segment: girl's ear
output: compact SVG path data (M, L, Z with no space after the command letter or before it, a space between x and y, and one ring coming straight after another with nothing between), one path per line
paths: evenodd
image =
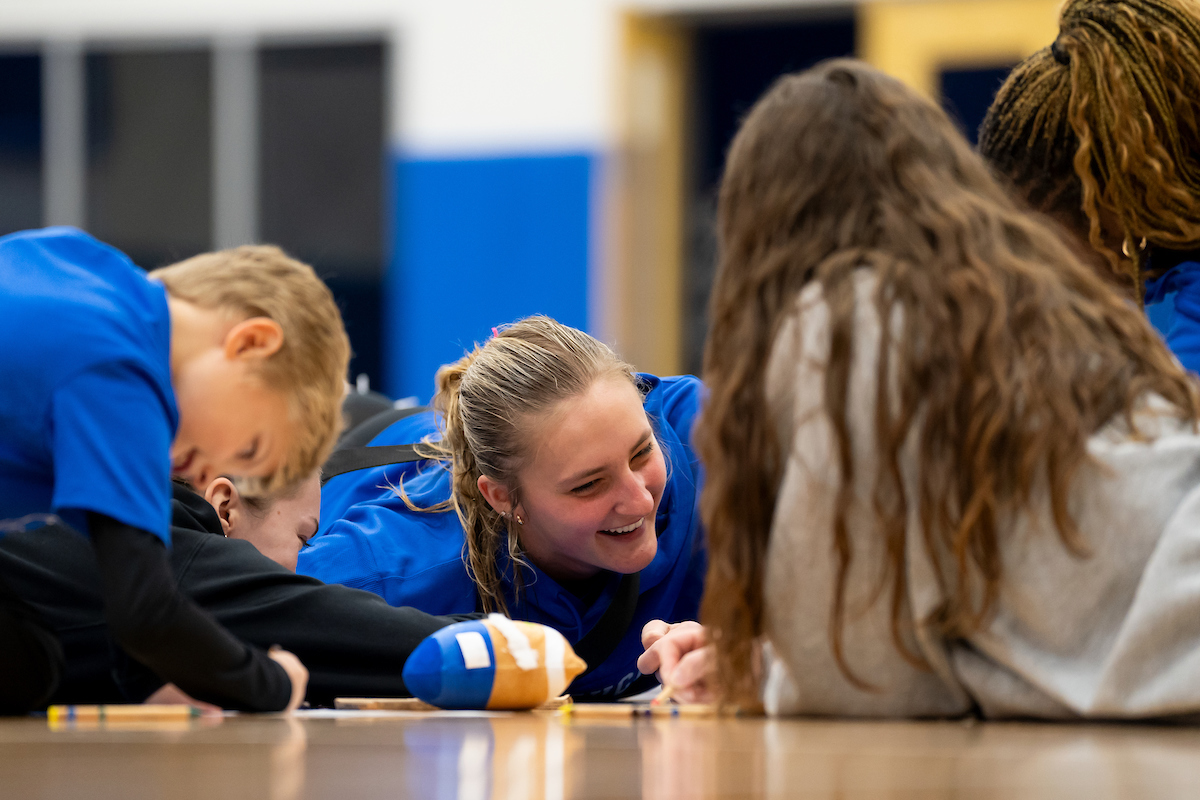
M204 495L206 501L213 506L217 513L225 536L229 536L231 528L236 524L236 519L240 511L241 501L237 490L232 481L224 477L218 477L212 481L206 489Z
M484 475L480 475L477 482L480 493L493 510L502 515L512 511L512 499L508 488L496 481Z
M284 336L281 326L276 321L266 317L252 317L233 326L226 335L223 347L226 357L230 359L245 357L267 358L275 353L282 347Z

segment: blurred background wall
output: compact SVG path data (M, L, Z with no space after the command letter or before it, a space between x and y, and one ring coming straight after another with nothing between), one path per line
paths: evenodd
M123 250L150 269L212 248L271 242L315 266L339 299L355 351L350 374L395 397L430 398L435 370L490 334L492 327L532 313L545 313L602 337L640 368L662 374L699 370L708 290L714 269L715 194L726 148L741 117L776 76L830 57L856 54L945 104L971 137L1010 65L1053 40L1058 0L904 0L845 2L718 0L189 0L41 0L0 4L0 234L46 224L76 224Z

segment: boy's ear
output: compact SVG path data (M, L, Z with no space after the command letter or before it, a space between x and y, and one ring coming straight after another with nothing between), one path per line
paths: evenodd
M512 499L509 490L500 483L484 475L480 475L477 482L478 487L484 499L497 513L504 514L512 511Z
M224 477L218 477L211 482L204 492L205 499L217 512L224 534L228 536L240 508L240 496L232 481Z
M233 326L225 336L224 345L225 357L232 359L249 356L249 357L266 358L274 354L282 347L284 336L281 326L275 321L266 317L251 317Z

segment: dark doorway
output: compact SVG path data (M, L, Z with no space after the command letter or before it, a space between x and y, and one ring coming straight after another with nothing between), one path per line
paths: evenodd
M364 372L376 386L380 383L384 191L384 46L380 43L343 45L264 47L260 54L261 130L260 238L313 265L333 291L343 315L354 352L350 367L350 379Z
M707 325L707 304L715 269L716 248L715 237L716 193L728 146L746 112L779 75L801 70L828 58L854 55L855 22L851 11L778 19L745 19L702 21L694 26L693 53L691 171L688 197L686 258L683 280L683 366L686 371L699 374Z
M0 235L40 226L42 218L42 164L41 57L32 55L0 55Z
M86 226L93 235L125 252L141 267L151 269L209 250L212 242L211 55L207 49L163 51L132 51L89 54L86 60L87 114L87 157Z
M944 108L960 125L964 134L973 145L977 144L979 128L997 92L1014 66L1010 64L994 67L959 69L944 69L941 73L940 97Z

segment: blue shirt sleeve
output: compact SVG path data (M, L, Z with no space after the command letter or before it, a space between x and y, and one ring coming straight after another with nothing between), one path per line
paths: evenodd
M1168 346L1186 369L1192 372L1200 372L1200 262L1184 262L1174 267L1160 278L1147 283L1146 304L1152 321L1164 315L1154 306L1170 304L1169 320L1165 332L1165 339Z
M450 494L450 474L439 466L426 462L356 471L332 478L322 489L322 529L299 554L297 572L330 583L338 583L379 594L392 606L412 606L433 614L467 613L476 610L476 592L462 559L464 539L461 526L455 512L425 513L409 509L394 489L402 484L418 508L431 508ZM331 498L333 503L328 516L326 505ZM375 442L389 443L382 434Z
M50 419L55 468L52 510L80 531L87 531L86 511L101 513L125 524L153 533L169 545L170 498L170 447L173 436L169 399L162 396L155 381L134 363L112 361L82 372L62 383L54 393Z

